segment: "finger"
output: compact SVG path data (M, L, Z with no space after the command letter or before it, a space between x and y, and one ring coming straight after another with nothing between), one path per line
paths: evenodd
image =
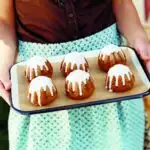
M6 90L10 90L11 86L10 75L9 77L9 72L4 73L1 77L1 82L2 82L5 89Z
M143 56L142 59L146 62L150 61L150 57L146 56Z
M146 49L142 47L139 51L142 58L145 59L143 58L147 59L149 57L148 53Z
M143 56L141 57L145 62L150 61L150 57L146 56Z
M150 75L150 61L146 63L146 67Z
M136 43L135 48L137 51L138 53L139 51L141 55L145 56L149 56L148 50L149 44L148 42L144 40L140 40L139 42L139 39Z
M138 53L144 61L150 61L150 58L149 49L143 46L144 47L140 47L137 51Z
M5 88L6 91L7 89L7 91L11 89L11 81L9 81L11 80L7 81L3 83Z
M10 99L9 101L10 96L10 92L5 90L2 84L0 82L0 95L8 104L9 106L10 104Z

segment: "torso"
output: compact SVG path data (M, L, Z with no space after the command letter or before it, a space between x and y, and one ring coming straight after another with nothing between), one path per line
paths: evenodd
M21 40L25 41L45 43L49 43L64 42L73 40L88 36L97 32L109 26L115 22L114 15L112 9L112 0L16 0L15 2L16 8L17 30L18 35Z

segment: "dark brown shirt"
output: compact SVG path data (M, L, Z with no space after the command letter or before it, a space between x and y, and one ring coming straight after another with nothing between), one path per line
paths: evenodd
M114 15L112 9L112 0L15 0L16 12L17 27L17 31L18 35L21 40L34 42L47 43L63 42L73 40L87 36L97 32L109 26L115 22Z

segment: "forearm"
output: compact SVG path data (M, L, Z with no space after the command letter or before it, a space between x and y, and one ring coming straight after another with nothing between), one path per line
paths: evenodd
M113 5L114 11L116 18L118 26L118 28L121 33L128 41L131 46L134 42L134 41L137 37L141 37L142 38L147 39L147 37L146 33L145 33L139 18L136 10L133 3L132 4L132 0L113 0Z
M16 54L16 48L17 44L15 30L15 26L11 24L8 24L6 21L0 20L0 42L1 56L0 61L6 65L6 66L11 67L11 64L12 66L15 60Z

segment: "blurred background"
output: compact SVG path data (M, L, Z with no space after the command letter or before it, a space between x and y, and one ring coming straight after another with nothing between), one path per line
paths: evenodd
M134 3L136 7L140 18L143 25L144 26L147 33L149 37L150 40L150 0L133 0Z
M0 150L8 150L8 141L7 124L9 108L5 102L0 99ZM140 18L145 30L147 33L149 37L150 40L150 0L133 0L134 3L136 7ZM149 129L150 123L150 97L146 97L144 98L145 108L145 112L147 112L148 116L148 126L147 126L149 134L149 140L150 138L150 127ZM149 150L150 150L150 139L149 141Z

